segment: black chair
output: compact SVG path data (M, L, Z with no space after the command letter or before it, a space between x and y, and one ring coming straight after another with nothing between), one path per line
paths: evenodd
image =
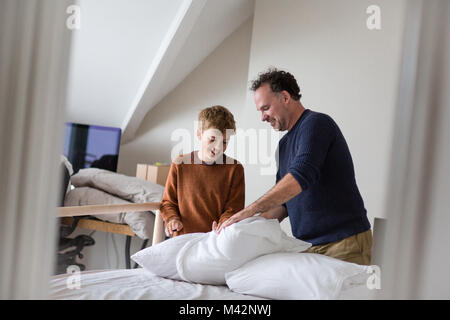
M86 266L76 261L77 255L80 259L84 258L81 252L85 246L91 246L95 244L95 240L91 237L87 235L79 235L74 238L69 238L69 235L76 229L78 222L83 216L79 216L74 218L73 224L69 226L61 224L61 219L58 219L59 227L57 263L55 272L58 274L66 273L67 268L74 265L78 266L82 272ZM65 195L70 182L70 175L69 171L64 163L61 163L60 167L62 180L59 201L60 207L64 206ZM73 248L72 250L68 250L69 248Z

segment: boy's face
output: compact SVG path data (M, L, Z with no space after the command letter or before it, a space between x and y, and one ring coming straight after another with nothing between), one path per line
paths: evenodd
M226 149L229 141L229 136L225 137L220 130L213 128L209 128L209 129L202 131L199 128L197 131L197 135L201 143L202 156L202 160L206 162L215 162L218 158L222 156Z

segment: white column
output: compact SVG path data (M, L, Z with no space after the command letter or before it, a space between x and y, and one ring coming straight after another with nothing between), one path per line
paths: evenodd
M449 280L446 274L436 270L448 269L450 265L450 256L448 249L448 221L443 218L448 216L448 208L441 205L448 203L449 191L443 196L435 191L439 188L432 176L448 176L450 152L446 155L440 152L448 143L445 135L450 137L449 131L443 131L442 124L448 116L450 106L448 96L450 65L448 57L450 38L449 26L450 16L450 5L447 0L424 1L420 0L413 0L408 3L408 20L406 24L401 79L400 79L390 179L386 209L387 223L387 236L384 242L381 276L382 290L379 297L386 299L449 298ZM441 290L427 296L423 291L428 281L435 281ZM446 165L439 172L435 164L442 160ZM430 244L434 244L434 252L429 252ZM427 272L435 277L425 278ZM433 262L432 261L433 254L439 255ZM436 241L435 235L439 235L440 241ZM436 229L429 228L438 225ZM439 145L439 141L446 143ZM443 125L448 127L448 122Z
M2 0L0 4L0 256L0 299L46 299L48 295L49 279L55 265L56 249L56 206L59 188L59 155L62 150L62 140L65 111L66 85L70 49L71 31L66 26L67 13L66 8L75 1L57 0Z

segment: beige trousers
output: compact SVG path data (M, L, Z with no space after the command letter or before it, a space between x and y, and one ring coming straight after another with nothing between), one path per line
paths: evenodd
M366 231L346 238L338 241L322 245L313 246L303 252L310 253L316 253L321 254L345 261L355 263L362 265L370 265L372 241L372 233L370 229Z

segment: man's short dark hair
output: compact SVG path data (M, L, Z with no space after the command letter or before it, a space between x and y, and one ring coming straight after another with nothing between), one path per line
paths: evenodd
M275 93L279 93L284 90L288 92L293 99L298 101L301 98L300 89L295 78L291 73L273 68L269 68L268 70L258 75L257 79L253 80L251 84L250 90L255 91L264 84L267 83L270 85L271 90Z

